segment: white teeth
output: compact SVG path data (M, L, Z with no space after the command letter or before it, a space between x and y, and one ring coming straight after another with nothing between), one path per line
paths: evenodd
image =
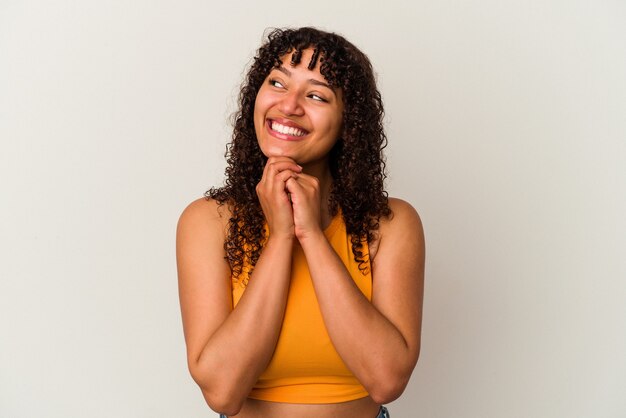
M278 123L274 121L272 121L271 125L271 129L281 133L293 136L303 136L307 133L306 132L300 129L293 127L289 127Z

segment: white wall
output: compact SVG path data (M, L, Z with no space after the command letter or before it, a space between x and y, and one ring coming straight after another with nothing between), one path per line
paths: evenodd
M377 69L388 115L390 193L413 202L424 219L428 248L422 356L406 393L390 407L393 417L536 417L626 417L626 309L626 216L626 7L623 1L496 1L398 1L216 4L203 1L0 1L0 417L212 417L187 372L177 293L174 252L174 228L182 207L222 180L224 147L229 137L228 121L243 72L267 27L313 25L342 33L368 53Z

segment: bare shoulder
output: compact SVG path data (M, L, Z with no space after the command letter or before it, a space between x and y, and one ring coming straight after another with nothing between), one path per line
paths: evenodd
M381 228L390 228L417 227L421 230L422 226L421 220L419 215L415 208L409 203L404 200L397 198L389 198L389 206L392 212L390 218L381 218Z
M222 230L225 234L230 216L230 211L227 205L222 205L213 199L200 198L190 203L184 210L181 215L178 222L178 234L194 231L201 233L202 231L215 233Z
M420 216L414 207L409 203L404 200L397 198L389 198L389 206L392 214L388 217L381 217L379 221L379 229L376 240L370 244L370 253L372 261L376 257L380 249L384 247L398 248L400 242L413 244L411 246L418 252L423 252L424 242L424 232Z

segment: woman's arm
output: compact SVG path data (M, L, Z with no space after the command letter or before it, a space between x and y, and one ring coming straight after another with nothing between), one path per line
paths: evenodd
M404 390L419 356L423 292L424 266L424 243L422 226L418 214L408 203L395 199L389 199L393 215L390 219L380 219L378 250L372 263L373 297L371 304L360 291L319 227L315 227L314 216L306 216L304 206L313 207L315 199L312 191L308 194L306 181L298 180L299 185L291 180L289 184L297 219L301 219L301 225L296 224L297 234L307 259L318 301L330 337L340 356L377 403L387 403L397 398Z
M229 267L224 258L224 226L217 214L216 203L202 199L191 204L182 215L179 223L177 237L177 251L180 300L185 334L189 370L200 388L209 406L216 411L233 415L238 412L255 382L269 362L277 341L284 312L289 281L292 241L287 239L279 240L270 239L263 251L255 268L254 275L236 308L232 310L232 298Z
M224 243L229 215L227 206L220 206L213 200L200 199L192 203L181 215L177 232L177 255L180 299L190 373L200 387L207 402L213 410L230 415L238 413L251 389L271 359L281 328L290 280L291 258L294 239L291 206L284 190L284 180L291 175L288 164L278 162L268 169L257 189L272 233L262 252L246 289L237 306L233 309L229 266L225 259Z

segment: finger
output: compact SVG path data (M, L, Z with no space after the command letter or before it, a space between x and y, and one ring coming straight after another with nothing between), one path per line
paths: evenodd
M296 176L298 177L292 177L288 178L285 182L285 187L290 194L296 194L296 195L302 192L303 191L303 187L299 182L300 175Z
M275 181L284 183L290 179L293 178L293 179L297 178L298 174L298 173L292 171L292 170L287 169L277 173L274 177Z
M300 186L307 189L314 189L319 190L319 180L317 177L303 173L298 173L297 179Z
M268 162L265 168L264 173L265 176L274 176L278 173L286 170L290 170L294 172L298 172L298 173L302 171L302 167L298 165L292 161L278 161L274 162Z
M296 162L295 160L289 157L283 157L285 156L280 157L269 157L266 163L266 166L270 166L278 164L282 164L284 163L289 164L300 167Z
M284 194L286 193L286 189L285 182L291 178L295 178L298 174L290 170L285 170L278 173L274 176L269 178L261 181L257 187L257 194L261 194L269 196L275 193Z

